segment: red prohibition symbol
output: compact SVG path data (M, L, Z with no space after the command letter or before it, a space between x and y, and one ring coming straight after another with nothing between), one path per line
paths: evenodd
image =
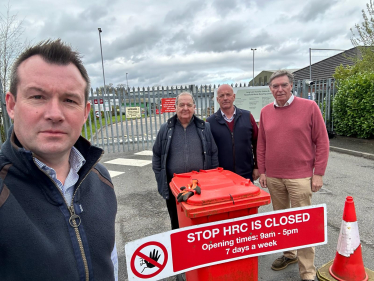
M167 263L168 257L168 255L166 247L162 244L158 242L152 241L144 244L137 248L135 252L134 252L132 256L130 266L131 264L131 269L134 274L135 275L140 278L145 279L151 278L159 274L165 267ZM162 251L164 258L163 263L161 264L149 257L142 253L141 250L148 246L154 246L159 247ZM158 270L151 274L144 274L140 272L139 273L135 267L135 261L137 256L158 268Z

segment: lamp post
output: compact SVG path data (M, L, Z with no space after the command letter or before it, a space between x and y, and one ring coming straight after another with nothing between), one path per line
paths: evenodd
M331 50L340 51L344 51L346 50L336 49L323 49L313 48L309 48L309 57L310 61L309 74L309 79L312 80L312 73L311 58L311 51L314 50Z
M254 54L255 50L258 50L255 48L251 48L251 49L253 52L253 75L252 86L254 86Z
M98 28L99 33L100 45L101 54L102 66L103 75L104 87L104 95L106 95L105 82L104 66L103 61L103 55L102 50L101 35L102 29L100 28Z
M127 85L127 92L129 90L128 79L127 77L128 73L126 73L126 77Z

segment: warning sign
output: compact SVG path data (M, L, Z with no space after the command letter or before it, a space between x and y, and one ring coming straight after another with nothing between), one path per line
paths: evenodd
M162 98L161 103L162 101L162 113L169 112L175 112L175 102L176 98Z
M98 99L94 99L94 104L98 104ZM103 100L103 99L99 99L101 105L102 104L104 103Z
M131 260L131 269L135 276L140 277L138 278L148 279L157 275L165 268L168 258L168 253L164 245L158 242L151 241L144 244L139 247L133 254Z
M176 233L172 233L170 237L172 246L173 269L177 271L201 265L203 263L212 263L228 259L234 260L247 255L255 256L262 253L279 251L288 248L299 247L324 241L323 209L314 209L299 211L294 211L287 213L278 213L238 221L234 223L230 222L203 228L183 231Z
M129 280L139 280L139 278L150 280L157 280L195 269L245 258L296 249L320 245L327 243L327 229L326 204L296 208L254 215L182 228L148 237L126 244L125 249Z

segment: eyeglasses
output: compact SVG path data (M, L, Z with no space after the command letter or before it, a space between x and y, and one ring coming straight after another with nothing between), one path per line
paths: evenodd
M180 103L179 102L178 107L183 108L186 106L189 108L192 108L193 106L194 105L190 103L184 104L185 103Z
M287 83L282 83L284 84L272 84L271 87L276 90L280 87L285 88L286 88L291 84Z

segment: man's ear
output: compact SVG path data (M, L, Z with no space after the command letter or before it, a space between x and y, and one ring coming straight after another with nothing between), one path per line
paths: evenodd
M86 104L85 110L85 114L84 119L85 117L85 122L87 121L88 117L89 113L90 115L91 104L92 103L88 102Z
M8 92L7 91L5 99L6 103L6 107L8 114L11 119L14 119L14 110L16 103L16 99L12 93Z

